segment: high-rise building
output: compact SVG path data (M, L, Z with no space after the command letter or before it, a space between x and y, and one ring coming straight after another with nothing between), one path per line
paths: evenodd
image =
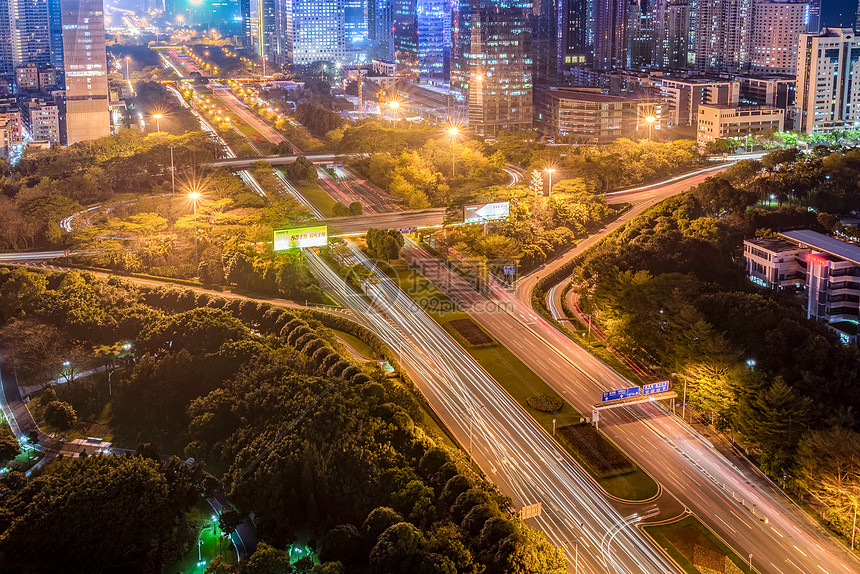
M239 8L241 19L241 29L242 47L247 50L251 49L253 45L253 38L251 28L251 0L239 0Z
M419 72L420 78L434 81L447 82L450 78L451 32L451 0L417 0L417 25Z
M32 63L41 66L51 65L51 44L48 8L48 0L8 0L9 4L12 43L13 61L16 66Z
M637 69L654 66L655 50L655 4L653 0L632 0L628 7L628 23L627 30L628 42L626 68L631 69Z
M691 19L691 0L656 0L654 10L654 66L659 69L685 69L689 67L690 41L692 24Z
M595 17L594 46L594 68L601 70L607 70L626 67L628 62L627 58L629 45L628 26L629 26L628 11L630 0L594 0Z
M63 55L63 36L60 0L48 0L48 13L50 46L50 55L51 63L55 68L61 72L64 68Z
M282 44L281 38L286 41L285 36L277 34L280 29L279 22L283 22L278 0L257 0L257 27L256 50L260 57L276 63L281 63L282 59L281 48ZM285 32L289 34L289 29Z
M531 0L458 0L452 32L454 47L451 83L457 100L468 105L468 127L480 135L494 135L503 130L529 129L532 125L533 93L531 47L529 18L533 9Z
M744 70L749 60L748 51L753 5L752 0L710 0L698 2L696 18L696 69L707 72L722 73L732 73Z
M293 0L286 4L285 23L283 36L287 61L297 65L308 65L324 62L343 62L347 61L344 12L344 0Z
M592 46L589 39L589 19L590 15L589 6L594 4L589 0L559 0L558 29L560 39L559 52L560 70L563 74L573 66L583 66L592 62Z
M750 64L750 71L757 73L795 74L797 63L797 50L799 34L809 32L810 3L801 1L757 0L754 6L754 13L749 52Z
M67 141L69 145L81 141L92 140L110 135L109 97L107 71L103 4L102 0L61 0L66 91L65 100Z
M834 130L860 125L860 41L851 28L825 28L818 34L800 34L796 80L796 99L795 128L808 134L830 132Z
M418 0L393 0L393 26L395 61L401 69L411 72L417 71L418 66L418 34L417 11Z
M535 85L549 86L557 84L563 58L560 27L561 24L559 10L563 8L564 0L534 0L531 16L531 44L533 64L533 81Z
M374 52L378 58L385 60L393 61L395 56L393 27L394 25L393 0L368 0L368 36L375 46Z
M345 0L344 10L344 14L346 41L349 46L357 45L367 39L368 33L368 24L366 10L367 2L364 0Z
M10 6L10 0L0 0L0 81L11 83L14 79L15 71L15 66L13 52L13 42Z

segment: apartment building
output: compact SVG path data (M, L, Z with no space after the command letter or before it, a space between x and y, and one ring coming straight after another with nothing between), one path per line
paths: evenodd
M25 103L22 107L22 118L27 129L30 135L33 140L47 141L53 144L61 142L60 116L58 103L51 99L34 99Z

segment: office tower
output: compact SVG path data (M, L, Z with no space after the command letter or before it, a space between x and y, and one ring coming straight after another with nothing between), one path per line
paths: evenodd
M257 29L256 48L257 52L260 57L272 62L279 63L281 42L278 33L280 27L278 25L279 19L278 0L257 0Z
M60 0L48 0L48 11L51 64L59 70L62 71L64 67L63 62L63 36Z
M809 32L810 4L805 2L790 1L758 0L755 4L749 52L751 71L757 73L795 74L797 63L797 49L799 34Z
M562 72L573 66L581 66L592 62L592 47L588 39L589 27L589 6L590 0L559 0L558 27L560 40L559 51L560 68Z
M556 0L534 0L533 7L530 17L532 60L533 58L533 83L537 86L557 85L561 66L562 52L560 40L559 17L558 11L560 2Z
M13 61L16 66L32 63L41 66L51 65L51 53L50 30L47 0L8 0L9 4L12 41Z
M241 18L241 29L242 47L248 50L252 48L253 44L253 38L251 28L251 0L239 0L239 7Z
M532 11L531 0L459 0L452 32L454 39L454 55L452 65L452 87L458 100L468 105L468 123L470 129L481 135L495 135L502 130L529 129L532 125L532 99L533 95L529 16Z
M110 136L109 98L105 42L104 13L102 0L61 0L66 91L65 95L67 144Z
M294 0L286 5L284 42L287 60L296 65L309 65L322 62L345 62L347 58L345 38L344 0Z
M595 0L594 67L599 70L607 70L627 67L628 41L628 14L629 0Z
M748 44L752 22L752 0L710 0L698 2L696 29L696 69L706 72L717 73L732 73L744 70L749 61Z
M346 40L347 44L351 46L359 44L365 40L368 34L366 14L366 0L345 0L344 11L344 16Z
M654 11L654 66L659 69L685 69L689 66L688 57L690 50L691 20L691 0L656 0Z
M809 0L810 6L810 19L808 25L808 33L818 33L821 29L821 6L822 0Z
M408 72L416 72L418 65L418 47L417 0L393 0L393 28L395 61L400 69L404 69Z
M377 57L389 61L394 61L395 56L393 27L394 25L393 0L368 0L368 37L373 41Z
M451 32L451 5L450 0L417 0L417 23L419 70L420 78L443 82L448 82L450 78Z
M829 132L839 129L853 128L860 123L860 71L857 66L860 59L860 41L851 28L825 28L818 34L799 34L796 85L796 105L795 128L808 134Z

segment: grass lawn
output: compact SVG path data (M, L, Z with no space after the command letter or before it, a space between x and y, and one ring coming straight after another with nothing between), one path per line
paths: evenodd
M320 211L326 217L333 217L333 207L337 202L331 197L317 184L309 182L301 182L297 183L293 182L294 187Z
M193 528L199 528L199 534L191 549L180 559L164 569L165 574L202 574L210 561L214 559L219 553L229 562L233 564L237 562L236 554L232 544L221 536L217 521L210 520L214 513L206 501L201 499L195 507L186 515L186 519ZM202 543L198 551L198 541Z
M508 349L498 343L477 349L466 344L461 346L551 435L554 418L559 426L580 423L581 414L562 399L562 408L556 412L541 412L528 406L527 399L538 394L558 397L556 392ZM407 268L403 260L391 263L389 274L409 296L416 300L435 300L439 305L426 308L427 312L456 339L462 343L464 339L455 329L448 325L449 321L467 318L467 314L460 310L450 311L454 304L448 297L418 273ZM638 465L635 471L621 476L600 478L584 463L570 447L556 437L556 442L570 454L610 495L629 500L646 500L657 494L658 486Z
M749 572L749 564L736 554L695 517L691 516L670 524L644 527L645 531L689 574L709 574L713 572L721 572L727 574L740 574Z
M381 358L370 346L353 335L342 331L331 329L332 333L352 350L356 352L361 358L368 361L381 360Z
M0 475L4 474L9 471L13 471L26 472L36 464L43 458L43 453L37 450L30 448L27 444L26 448L22 447L22 453L13 459L7 462L5 466L0 466Z

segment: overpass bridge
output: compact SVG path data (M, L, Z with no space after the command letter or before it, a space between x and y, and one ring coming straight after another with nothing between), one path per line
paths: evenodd
M288 165L294 162L298 157L303 156L311 162L316 164L341 163L348 159L361 159L369 156L369 153L346 154L311 154L278 155L255 157L251 158L225 159L202 165L201 167L211 169L225 168L230 169L247 169L257 162L262 161L274 166Z

